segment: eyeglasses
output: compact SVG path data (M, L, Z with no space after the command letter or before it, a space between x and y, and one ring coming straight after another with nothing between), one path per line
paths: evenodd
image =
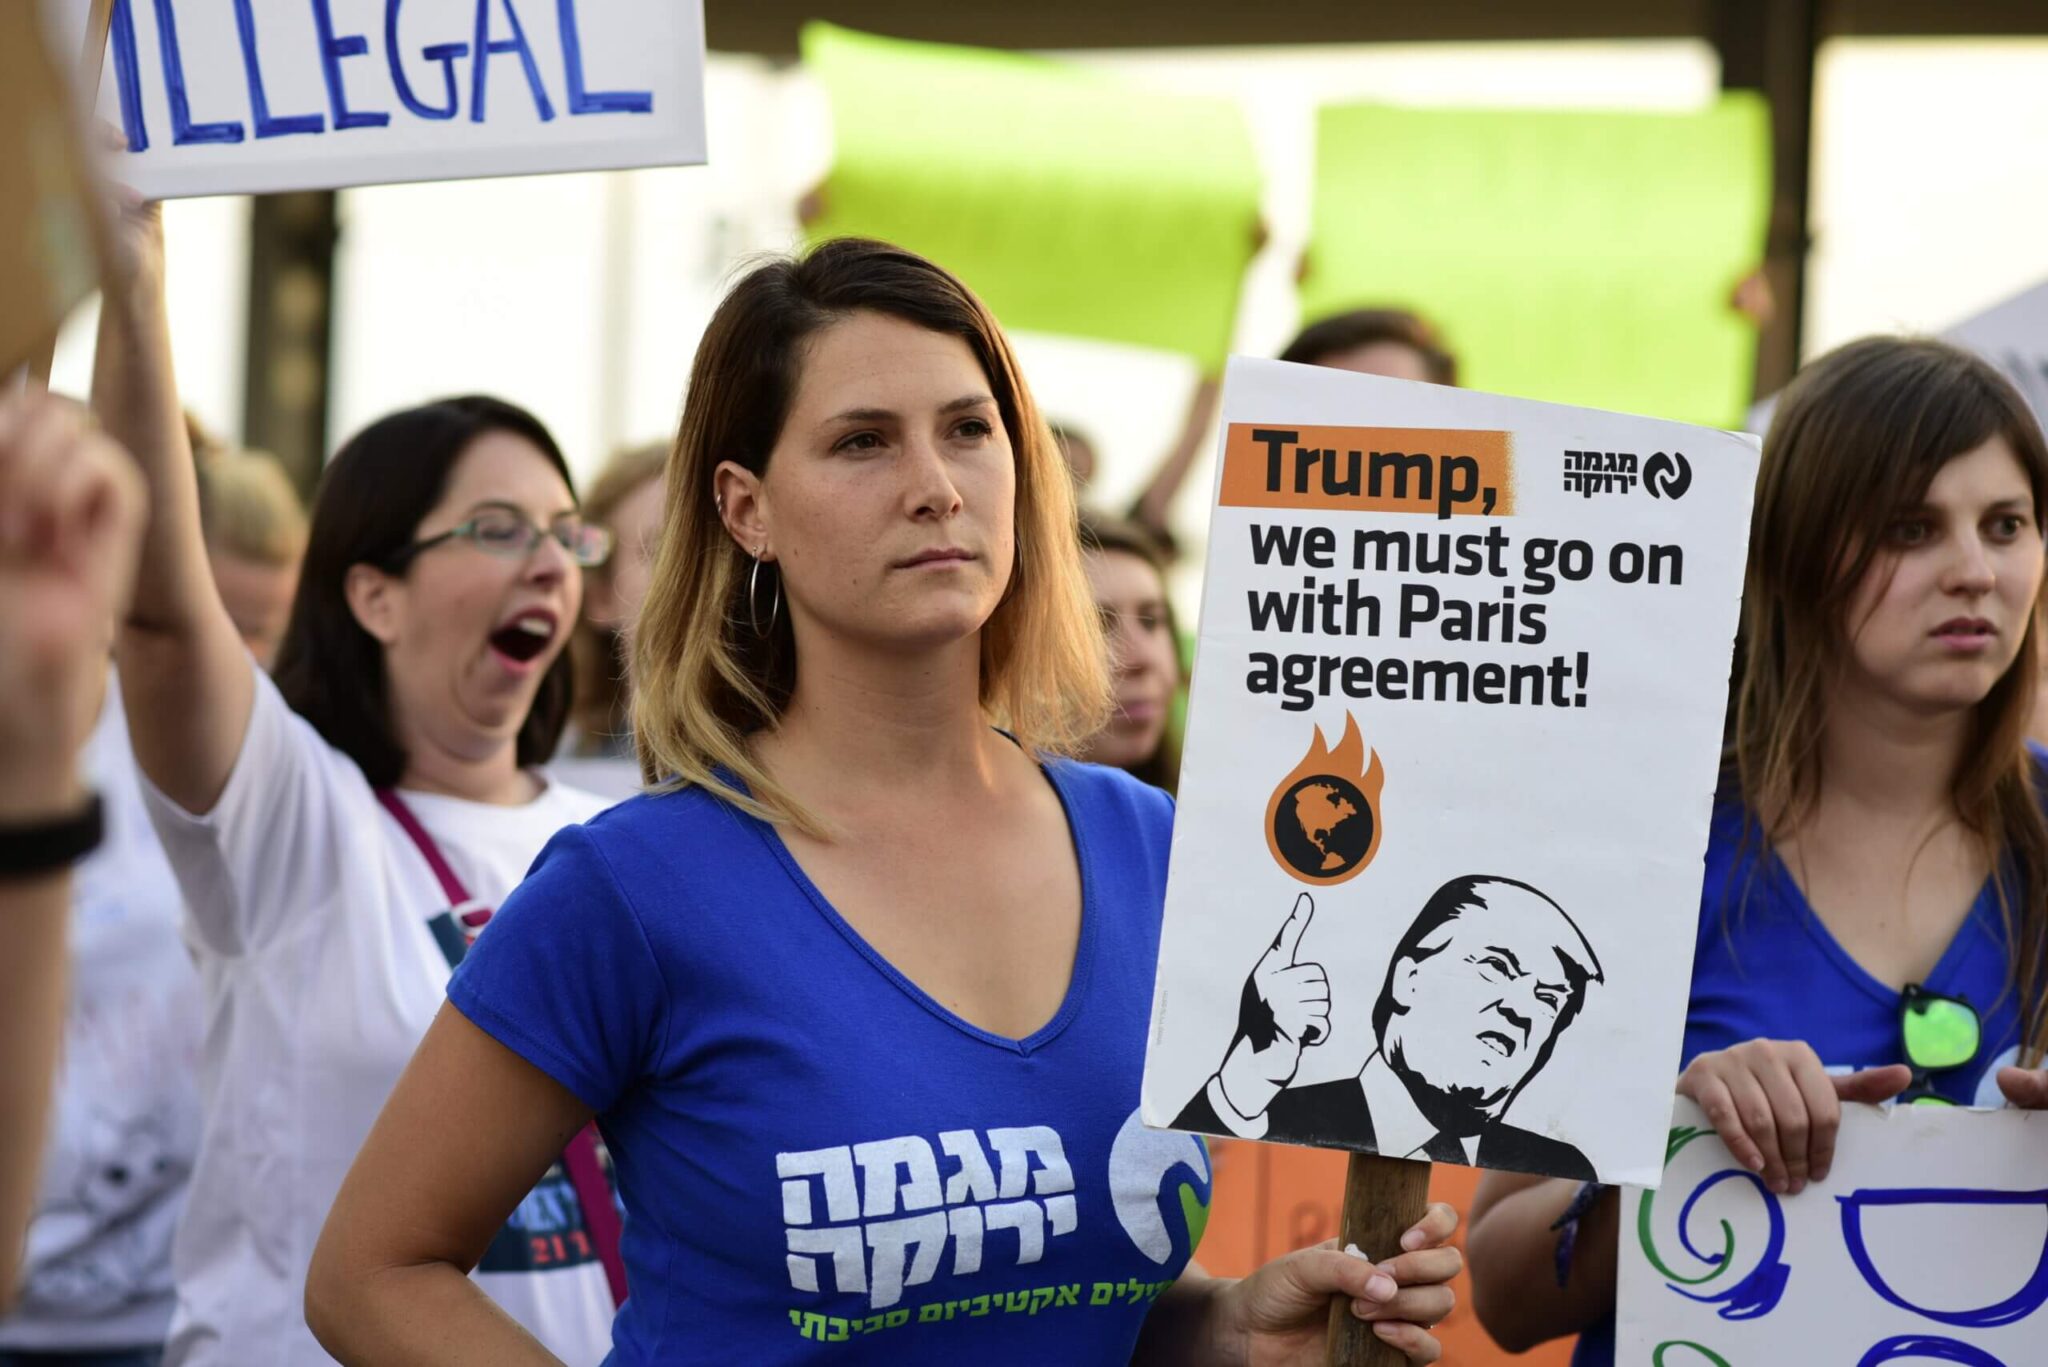
M1980 1014L1965 1000L1929 992L1918 984L1907 984L1901 995L1901 1030L1906 1060L1913 1070L1912 1083L1898 1099L1900 1105L1956 1105L1935 1090L1932 1075L1965 1065L1975 1058L1981 1045L1982 1029Z
M578 515L564 515L543 528L510 504L490 504L479 509L470 519L444 532L412 542L385 559L384 568L396 574L422 552L453 539L465 539L489 554L505 559L522 559L530 555L544 537L551 536L580 567L590 568L603 564L613 548L613 534L608 528L584 523Z

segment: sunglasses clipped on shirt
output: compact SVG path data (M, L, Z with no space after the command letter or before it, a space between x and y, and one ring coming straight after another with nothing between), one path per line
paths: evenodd
M385 559L383 568L392 573L401 572L416 556L447 541L461 539L496 557L521 560L531 554L545 537L552 537L580 567L591 568L604 564L613 547L613 534L608 528L586 523L576 514L563 515L544 528L510 504L489 504L478 509L468 520L444 532L412 542Z
M1976 1058L1982 1039L1981 1015L1965 1000L1928 991L1919 984L1907 984L1901 994L1901 1032L1906 1060L1913 1071L1912 1084L1897 1098L1898 1104L1952 1106L1958 1104L1934 1089L1934 1075L1963 1066Z

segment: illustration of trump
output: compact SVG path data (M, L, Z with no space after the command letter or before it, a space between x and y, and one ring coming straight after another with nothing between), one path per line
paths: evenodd
M1235 1034L1218 1069L1173 1122L1176 1129L1351 1148L1388 1155L1591 1179L1595 1170L1579 1150L1567 1142L1510 1125L1504 1118L1514 1100L1548 1061L1558 1040L1579 1013L1590 984L1605 981L1593 948L1558 904L1531 885L1492 875L1451 879L1431 896L1394 949L1371 1019L1377 1046L1356 1077L1292 1087L1304 1051L1328 1038L1332 992L1323 966L1300 961L1299 948L1315 909L1304 893L1244 984Z

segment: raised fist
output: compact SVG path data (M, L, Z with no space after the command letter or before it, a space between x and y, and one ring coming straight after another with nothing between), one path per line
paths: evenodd
M94 430L78 407L35 391L0 397L0 770L7 774L0 805L26 808L57 799L56 789L72 784L75 759L97 715L114 629L130 592L143 517L140 484L124 451Z

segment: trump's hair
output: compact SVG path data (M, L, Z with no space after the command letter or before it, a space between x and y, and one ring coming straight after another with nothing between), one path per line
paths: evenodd
M1525 1081L1544 1068L1557 1040L1581 1009L1589 982L1604 982L1604 974L1593 948L1566 912L1548 895L1526 883L1498 876L1469 875L1449 880L1434 893L1407 930L1389 960L1388 971L1373 1013L1374 1032L1384 1045L1385 1032L1393 1017L1406 1011L1395 1001L1394 984L1403 961L1420 963L1442 952L1448 944L1425 947L1429 937L1460 918L1469 908L1489 906L1484 890L1490 887L1510 887L1532 895L1551 907L1571 933L1569 941L1555 946L1568 978L1569 996L1525 1077Z

